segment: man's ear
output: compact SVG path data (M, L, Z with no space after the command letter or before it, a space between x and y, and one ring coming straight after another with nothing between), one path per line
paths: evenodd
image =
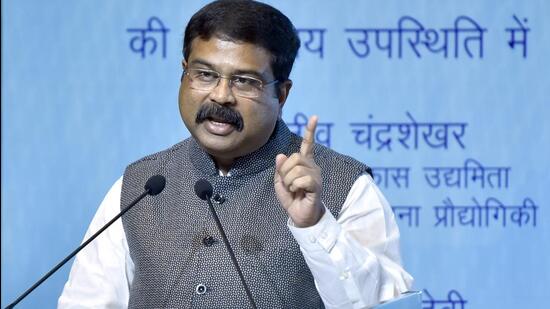
M184 71L187 65L187 63L185 59L183 59L182 62L182 74L180 80L180 82L183 82L184 75Z
M291 80L287 80L283 82L282 82L277 85L278 87L278 94L277 92L279 104L281 109L284 105L288 97L290 90L292 86L292 82Z

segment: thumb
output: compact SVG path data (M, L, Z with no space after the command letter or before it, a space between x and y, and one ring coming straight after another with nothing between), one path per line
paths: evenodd
M276 168L277 174L281 167L288 158L286 155L282 154L278 154L275 159L276 159Z
M274 174L274 186L277 198L285 210L291 202L291 192L286 188L284 184L281 175L278 173L281 167L288 158L288 157L283 154L278 154L276 158L276 168Z
M274 178L275 185L276 187L282 185L282 178L280 174L279 173L280 169L284 163L288 158L286 155L282 154L278 154L275 159L276 160Z

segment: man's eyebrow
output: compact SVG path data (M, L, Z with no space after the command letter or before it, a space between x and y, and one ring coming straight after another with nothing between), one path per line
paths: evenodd
M213 66L209 63L206 61L199 59L195 59L191 61L190 60L189 65L202 65L207 67L211 69L213 69Z
M229 73L232 75L247 75L255 77L261 80L265 79L264 75L257 71L253 70L241 69L239 69ZM189 61L189 65L201 65L213 70L217 71L217 69L210 63L206 61L199 58Z

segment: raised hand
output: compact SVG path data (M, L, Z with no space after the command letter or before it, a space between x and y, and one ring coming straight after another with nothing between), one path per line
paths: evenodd
M309 118L305 134L300 148L300 152L292 154L288 157L283 154L278 154L276 158L276 168L274 180L275 190L278 200L286 211L296 226L301 227L307 227L316 224L322 216L324 212L324 206L321 204L320 197L322 190L322 183L320 167L314 161L313 152L314 137L318 119L317 115Z

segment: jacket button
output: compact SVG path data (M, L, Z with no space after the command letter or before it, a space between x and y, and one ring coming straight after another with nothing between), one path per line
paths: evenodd
M207 236L202 239L202 241L204 246L209 247L213 245L218 241L211 236Z
M207 287L203 284L198 284L195 289L195 292L200 295L205 294L207 290Z
M212 197L213 202L217 204L223 204L225 201L226 200L225 197L217 193Z

